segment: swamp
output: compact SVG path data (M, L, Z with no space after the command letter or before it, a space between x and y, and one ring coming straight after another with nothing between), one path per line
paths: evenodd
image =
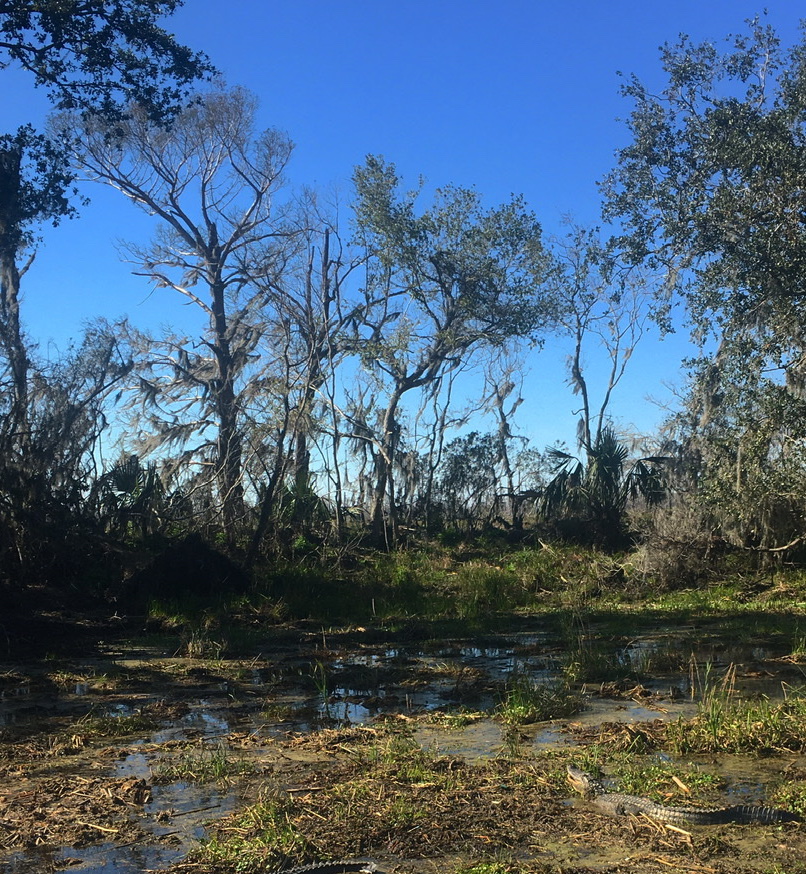
M0 0L0 100L8 130L0 133L0 870L9 874L273 874L370 866L387 874L806 874L806 37L789 8L778 32L764 12L718 43L701 30L713 4L566 4L362 4L229 3L171 0ZM689 5L693 35L668 33L651 68L642 47L654 16L674 25ZM606 110L601 63L625 72ZM293 161L293 106L302 143L299 170ZM563 202L583 180L597 196ZM619 134L594 109L623 119ZM66 230L84 212L90 228Z
M315 861L371 858L381 871L501 874L508 872L749 872L789 874L806 871L806 836L800 823L679 827L632 815L606 817L566 784L566 763L573 762L622 790L673 806L765 804L806 815L806 577L792 570L737 574L705 588L640 594L630 589L628 557L543 545L512 550L508 566L441 555L430 560L447 569L438 583L390 574L391 584L371 591L354 580L330 587L323 613L291 614L290 605L237 595L213 605L151 603L146 615L42 610L34 622L4 627L9 651L0 664L0 865L11 874L49 871L271 872Z

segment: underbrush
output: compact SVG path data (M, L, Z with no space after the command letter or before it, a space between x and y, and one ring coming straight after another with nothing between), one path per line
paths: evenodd
M293 619L305 618L358 623L406 618L427 618L479 620L509 612L542 612L585 604L601 596L617 602L632 585L632 568L624 559L594 550L562 545L517 546L513 548L493 543L471 550L466 543L450 548L436 542L391 553L368 552L356 556L336 571L317 561L278 564L260 571L250 600L263 598L282 605L283 617Z
M619 659L599 642L611 638L628 638L649 622L682 623L705 619L732 623L737 637L772 635L778 641L785 635L793 657L806 650L806 620L797 621L806 611L806 572L791 567L763 573L735 567L729 577L694 588L663 587L647 576L634 554L613 554L566 544L509 545L498 542L446 546L435 541L392 553L357 551L330 566L317 556L280 561L256 570L251 590L210 603L192 594L180 599L151 602L149 626L178 637L177 654L204 659L238 656L258 649L265 627L308 620L328 628L374 626L396 631L432 623L431 633L438 634L437 623L451 624L457 634L497 629L511 617L558 616L557 633L566 647L566 681L574 683L607 681L636 675L636 666Z

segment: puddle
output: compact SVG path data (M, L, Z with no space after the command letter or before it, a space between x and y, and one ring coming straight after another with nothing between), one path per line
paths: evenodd
M114 761L93 762L114 777L151 782L165 744L217 741L235 732L260 739L330 725L367 725L383 715L412 715L442 711L490 711L500 701L507 679L515 672L547 684L561 680L565 655L550 632L533 632L480 641L438 641L423 645L357 646L353 649L328 649L317 635L301 636L299 645L273 651L271 661L206 663L149 653L147 658L133 659L118 655L85 666L89 678L72 680L60 688L34 680L15 682L0 690L0 724L16 737L63 730L88 713L123 719L147 710L162 725L135 740L98 740L98 745L119 745L123 751ZM417 725L414 737L423 748L476 763L502 755L515 742L537 751L574 744L574 738L563 729L568 720L584 725L671 720L696 714L696 704L690 697L691 674L704 676L706 662L716 680L736 664L736 688L740 694L783 698L787 685L804 679L802 670L773 661L779 655L766 646L727 644L717 638L692 642L691 629L669 629L611 645L612 662L626 667L652 694L642 701L601 697L592 685L585 692L586 709L572 719L524 727L513 742L499 721L483 717L457 729L446 723ZM96 874L164 868L183 856L192 843L205 835L205 824L235 810L242 802L236 791L182 783L152 787L152 798L142 808L138 822L149 838L127 846L106 842L79 849L69 847L0 854L9 874L32 874L57 867ZM769 769L753 773L741 759L742 777L726 780L732 798L756 800L769 778ZM98 686L92 678L108 671L121 679L113 692ZM91 749L83 761L92 763ZM695 669L688 667L693 654Z
M504 748L504 732L500 723L488 718L473 722L462 728L454 729L442 726L423 726L415 729L414 738L423 749L430 749L442 755L454 758L462 758L470 762L493 758L501 753Z
M91 847L79 849L67 847L52 851L34 851L13 856L7 860L5 874L40 874L44 871L67 869L85 874L114 874L119 871L125 874L141 874L146 871L164 868L180 859L188 851L183 847L167 847L161 844L147 845L140 844L123 847L111 842Z

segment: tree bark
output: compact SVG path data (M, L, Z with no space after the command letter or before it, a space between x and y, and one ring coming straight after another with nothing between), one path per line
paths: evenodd
M0 341L7 359L11 380L11 395L6 434L11 444L8 448L23 450L28 434L28 376L30 364L21 327L20 314L20 271L16 262L20 240L20 223L19 202L21 179L21 150L9 149L0 153Z
M210 222L209 259L210 278L209 282L212 301L212 328L215 341L212 345L212 351L216 362L218 381L215 403L218 417L217 463L217 474L223 519L228 545L234 546L237 527L243 517L242 448L234 383L234 369L229 339L228 322L225 301L225 285L221 277L221 259L216 224Z

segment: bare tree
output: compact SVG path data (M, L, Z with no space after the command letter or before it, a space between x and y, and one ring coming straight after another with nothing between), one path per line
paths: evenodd
M579 443L588 452L597 444L608 421L608 411L613 393L624 375L628 363L645 330L649 314L650 291L646 289L646 278L638 271L619 271L594 231L574 226L564 239L556 242L558 271L555 276L557 297L561 311L560 324L574 345L568 359L569 385L581 401L577 431ZM597 406L592 397L584 359L585 353L591 341L603 350L609 362L601 399Z
M187 442L194 434L211 462L224 526L231 540L243 512L243 412L250 383L248 372L260 334L264 296L253 283L257 276L265 278L282 269L284 242L295 233L284 224L284 215L275 202L292 149L288 136L273 129L258 131L255 125L256 99L242 88L213 90L182 112L168 130L152 122L146 112L135 105L124 119L113 125L85 118L76 162L89 179L110 184L160 223L150 245L128 245L137 274L181 294L202 312L207 324L199 340L167 339L162 353L142 380L143 399L163 424L155 440ZM61 117L61 125L77 125L77 118Z
M523 522L522 504L529 496L522 494L516 482L516 470L511 445L515 438L512 428L513 417L525 399L522 394L524 373L521 357L513 350L501 349L487 359L484 368L484 390L483 407L485 411L494 415L496 420L496 438L497 462L500 466L505 480L506 500L510 510L510 525L517 530L521 530ZM519 438L523 447L529 441L525 438Z

